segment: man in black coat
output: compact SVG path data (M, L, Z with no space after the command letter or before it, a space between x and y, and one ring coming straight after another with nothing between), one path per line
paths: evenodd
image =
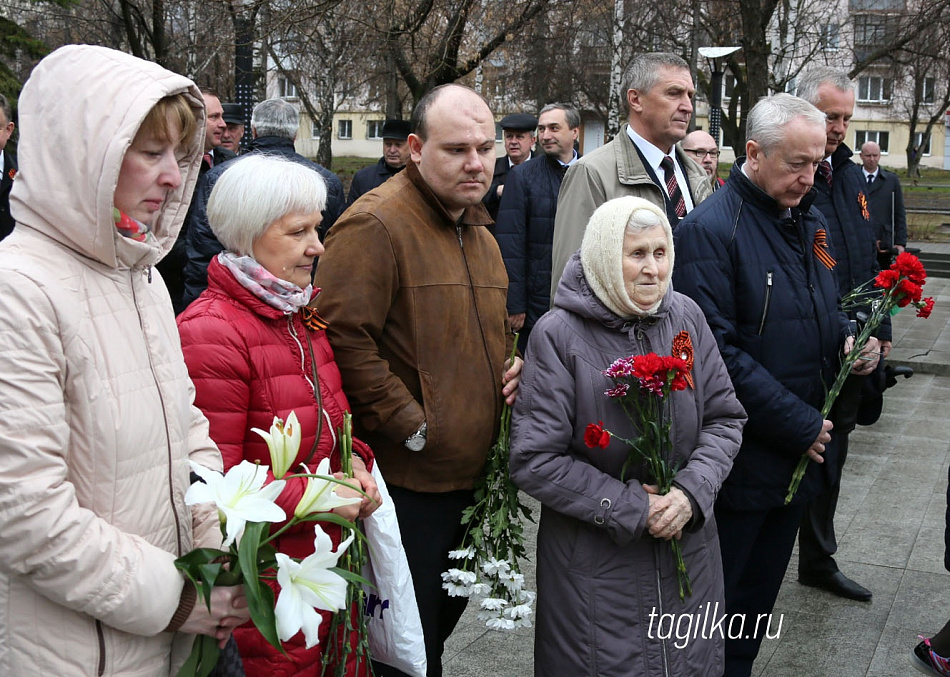
M509 282L507 308L512 330L520 332L519 346L523 352L527 347L530 332L536 322L550 307L551 269L551 253L559 189L568 167L579 158L574 146L578 136L581 119L578 110L570 104L552 103L542 108L538 120L538 136L543 154L513 168L508 175L495 227L495 232L508 274ZM496 166L504 162L498 159Z
M346 206L353 204L359 197L380 185L403 169L409 159L409 150L407 140L409 133L409 121L395 119L385 119L382 132L384 154L377 163L364 168L356 172L351 183Z
M280 156L311 168L323 177L327 185L327 204L322 213L323 217L320 228L322 238L343 211L343 192L341 180L330 171L295 152L294 141L299 125L299 114L294 106L279 97L259 103L253 110L251 121L252 141L249 151L231 162L238 162L242 158L255 153L265 153ZM199 178L187 223L188 231L185 247L187 258L184 274L185 279L184 302L185 307L196 299L207 286L207 268L212 258L224 249L212 231L207 219L207 203L216 181L232 163L228 162L209 171Z
M861 147L862 173L865 180L872 221L876 235L879 267L884 270L890 266L893 256L904 251L907 243L907 233L906 214L900 181L897 175L879 166L881 155L880 146L874 142L867 142Z
M503 117L500 124L502 128L506 153L505 158L498 158L495 163L491 186L483 201L493 220L497 220L500 205L507 178L511 169L534 157L533 150L536 137L535 132L538 122L537 117L523 113L515 113Z
M162 277L169 292L175 314L181 313L188 304L184 301L185 289L185 276L184 271L187 261L185 246L191 216L194 212L198 189L196 184L195 193L186 218L183 224L175 243L169 252L156 266ZM223 138L226 128L226 124L223 118L223 108L219 98L212 90L201 89L206 111L205 151L198 173L202 176L214 167L236 157L234 153L222 147Z
M815 168L824 156L824 115L809 103L784 93L761 99L748 114L746 157L738 158L725 185L687 215L674 230L676 261L672 286L698 303L713 331L739 399L749 416L731 473L722 486L715 507L723 565L727 626L744 630L726 637L726 677L749 677L767 626L758 619L768 619L783 581L805 507L831 481L827 468L835 462L837 436L821 413L825 383L833 382L839 366L839 350L850 350L849 321L840 310L833 260L826 245L824 216L811 205ZM795 497L786 506L785 499L796 464L806 453L810 460ZM875 360L857 360L856 371L873 370ZM877 341L872 338L867 351L877 351Z
M0 241L12 232L15 222L10 212L9 203L9 197L14 178L17 172L17 165L15 160L5 148L8 141L14 130L15 125L12 120L12 108L6 97L0 94L0 150L2 150L3 164L2 169L3 173L0 182Z
M798 95L821 110L826 115L826 136L825 155L815 175L815 205L826 219L841 296L873 279L879 271L876 254L876 240L866 188L860 167L851 160L852 152L844 142L855 103L854 86L845 72L827 67L814 67L799 78ZM847 457L848 443L847 434L854 428L863 395L870 402L872 392L857 383L855 398L840 397L832 414L839 441L839 451L831 482L806 511L799 536L799 581L804 585L821 588L839 596L860 601L870 601L872 592L841 573L833 556L837 550L834 522L842 469ZM886 358L891 346L891 325L888 319L877 329L876 336L881 342L882 355ZM879 406L881 391L873 394ZM852 320L859 320L857 313L852 311Z

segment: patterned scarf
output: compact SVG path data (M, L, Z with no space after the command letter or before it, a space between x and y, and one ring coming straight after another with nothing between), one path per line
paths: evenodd
M151 232L150 227L136 220L114 207L113 214L115 225L117 230L122 236L138 242L146 242L150 243L155 241L155 237Z
M303 289L292 283L278 278L266 270L250 256L238 256L233 253L225 251L218 254L218 261L229 270L240 284L262 301L286 314L292 314L308 304L313 294L312 284Z

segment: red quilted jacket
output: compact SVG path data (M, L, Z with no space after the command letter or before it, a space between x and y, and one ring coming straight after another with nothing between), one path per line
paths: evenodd
M225 471L244 460L270 465L269 451L264 440L250 429L269 430L274 416L284 419L294 410L303 432L297 463L306 462L312 471L320 460L331 455L331 470L340 470L340 457L335 440L349 406L342 389L341 377L325 332L305 329L298 313L289 316L263 302L242 286L215 258L208 267L208 289L177 318L185 359L197 392L195 403L210 421L210 434L222 453ZM285 644L289 660L270 646L250 623L234 631L248 677L285 677L318 674L328 639L330 615L324 611L319 644L307 651L302 632ZM302 559L313 552L313 523L306 523L285 533L276 543L278 551ZM306 479L290 479L277 502L291 516L305 489ZM371 465L372 453L366 444L354 438L354 450ZM320 406L314 388L308 337L317 366ZM320 523L337 546L341 531L336 525ZM321 430L319 442L311 457L318 426ZM356 677L357 670L349 665L346 675ZM325 674L334 674L331 665Z

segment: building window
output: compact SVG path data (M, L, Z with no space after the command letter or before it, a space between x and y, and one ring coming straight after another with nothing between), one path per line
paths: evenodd
M927 142L924 146L922 154L924 156L931 156L931 141L932 137L928 137ZM923 138L923 132L916 132L914 138L914 146L915 148L920 146L922 142Z
M888 155L889 136L889 132L883 131L868 131L860 130L855 132L855 148L860 149L863 144L867 142L876 142L880 147L882 155Z
M352 120L344 119L338 120L338 139L352 139Z
M503 130L501 126L500 122L495 122L495 139L496 143L502 143L504 139L503 134Z
M931 104L935 102L935 78L931 77L925 77L921 82L921 102L925 104Z
M821 29L821 35L820 37L822 49L827 50L837 50L839 47L839 33L840 27L836 24L824 24Z
M372 140L381 140L383 131L384 120L369 120L367 123L367 139Z
M320 140L320 132L318 124L316 120L311 120L311 140Z
M723 79L723 99L726 100L731 99L734 93L736 84L737 84L735 77L730 74L724 74Z
M278 86L278 96L282 98L298 98L298 91L295 85L290 80L283 76L279 76L277 80Z
M858 101L868 103L885 103L891 100L891 79L879 76L861 76L858 81Z

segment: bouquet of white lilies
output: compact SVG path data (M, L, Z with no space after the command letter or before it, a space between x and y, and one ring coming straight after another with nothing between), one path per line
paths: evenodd
M302 630L308 649L316 645L322 618L318 610L334 612L347 608L347 590L349 583L361 584L365 582L360 576L337 566L338 560L354 540L355 530L333 550L331 540L318 523L314 525L314 553L299 561L275 550L273 541L293 526L307 521L336 523L345 528L352 528L354 524L329 511L338 507L360 502L361 497L340 497L333 491L339 483L360 490L332 476L328 457L322 460L314 473L305 472L288 477L307 477L307 487L290 520L275 502L285 486L285 477L299 450L301 435L296 416L292 411L284 424L276 416L269 432L252 429L266 440L270 452L275 481L265 485L269 467L244 460L223 475L191 462L191 469L204 481L193 484L186 493L185 502L190 505L210 502L216 505L224 538L222 549L199 548L176 560L176 565L196 588L199 600L210 604L210 591L215 586L244 584L252 621L265 639L276 648ZM179 673L179 677L203 677L210 673L218 658L219 650L215 638L203 635L196 638L190 657ZM276 580L280 586L280 593L275 606L273 592L266 580ZM270 524L285 520L286 524L271 534Z

